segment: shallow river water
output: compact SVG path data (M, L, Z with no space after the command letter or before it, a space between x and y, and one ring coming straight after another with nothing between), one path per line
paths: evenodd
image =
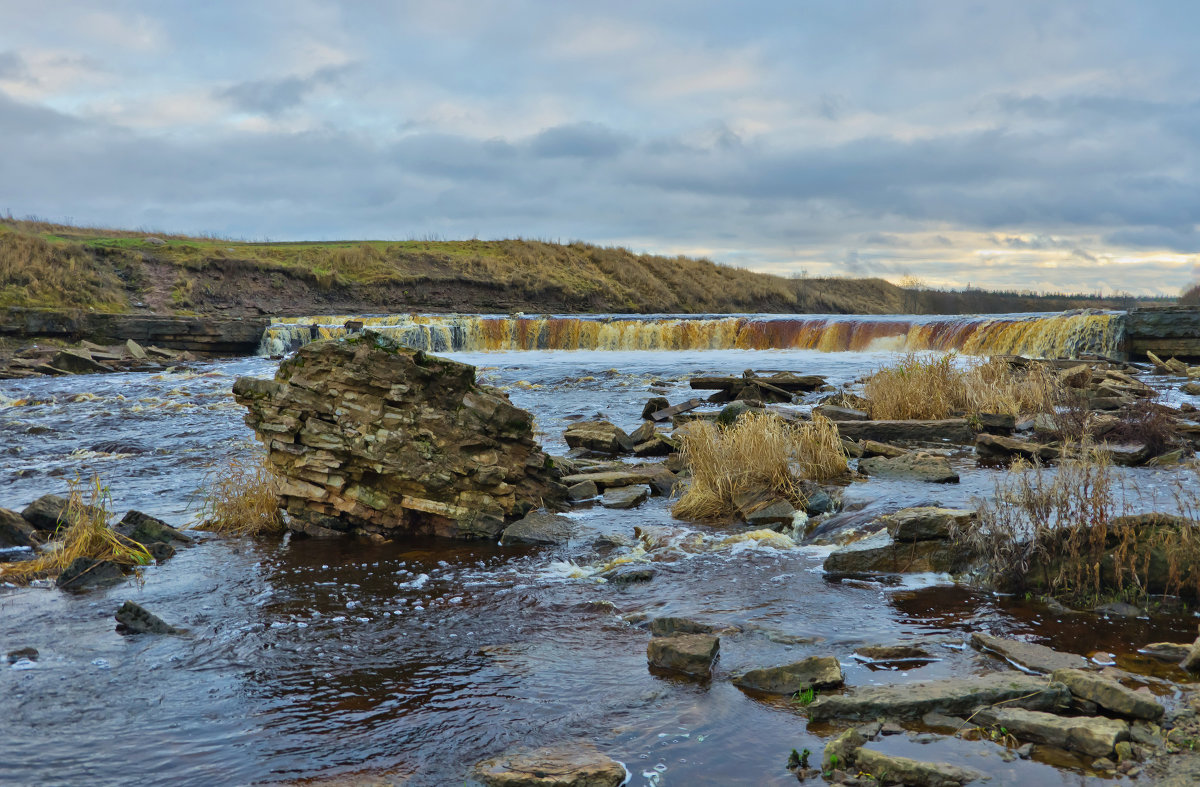
M1110 651L1127 670L1150 670L1135 650L1153 640L1191 641L1196 620L1182 615L1128 621L1048 613L1045 608L956 586L943 577L919 575L899 584L827 581L820 570L826 548L777 549L745 542L655 564L657 576L650 582L617 588L589 576L604 559L592 545L598 533L630 536L637 525L674 525L666 499L656 498L634 510L582 509L571 514L582 526L579 541L551 550L440 542L374 545L352 541L208 539L121 586L77 597L47 588L0 588L0 652L32 646L42 654L33 669L0 668L0 785L227 785L391 778L417 785L463 784L473 763L516 746L586 739L626 765L633 785L795 784L784 766L791 748L819 753L831 730L811 727L789 700L748 696L727 681L732 672L819 655L837 655L850 686L969 675L995 668L963 642L972 630L1018 636L1076 652ZM252 436L228 390L238 375L271 376L275 362L251 358L197 365L177 373L0 381L0 506L19 510L41 493L64 493L69 479L98 473L110 488L116 512L136 507L179 526L192 520L211 464L252 449ZM726 350L703 352L534 352L454 353L533 413L550 453L566 450L560 435L571 418L599 413L632 429L652 386L666 388L672 403L687 398L689 375L779 369L822 374L838 385L890 360L886 353ZM720 660L712 682L681 681L647 671L646 631L621 616L684 615L742 630L722 638ZM1036 761L1003 761L1001 746L986 742L920 743L900 734L871 745L896 753L971 765L992 775L994 784L1064 785L1091 781L1086 772ZM963 505L991 491L998 471L977 468L965 455L954 460L963 482L955 486L861 482L846 490L848 502ZM133 599L190 633L185 637L119 636L111 615L124 599ZM933 643L935 659L900 669L880 669L853 658L855 647L917 640ZM1170 495L1171 472L1139 469L1132 493L1149 505ZM691 526L716 540L741 529Z

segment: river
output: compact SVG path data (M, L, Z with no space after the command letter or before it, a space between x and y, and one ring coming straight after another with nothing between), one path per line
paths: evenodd
M1127 670L1153 669L1135 650L1149 641L1191 641L1195 619L1182 615L1129 620L1050 614L1047 608L958 586L942 576L920 575L900 583L826 580L820 570L825 548L779 549L747 543L658 562L653 582L618 587L598 582L590 571L604 559L594 544L598 535L631 535L634 525L686 526L670 518L668 500L656 497L635 510L577 509L582 537L559 549L503 547L488 543L368 543L301 539L205 540L120 586L75 597L49 588L0 588L0 641L3 651L32 646L42 654L33 669L0 668L0 785L348 783L374 778L420 785L462 784L473 763L512 747L586 738L626 765L634 785L795 784L784 766L791 748L819 751L831 731L813 727L788 700L749 697L727 681L731 672L819 655L837 655L849 686L967 675L988 671L989 658L963 645L972 630L1018 636L1079 653L1110 651ZM69 479L98 473L111 492L115 512L136 508L180 526L195 518L206 472L225 458L257 449L229 390L237 375L271 376L277 362L257 357L194 364L175 372L0 381L0 506L19 509L43 493L64 493ZM551 453L565 451L561 432L573 418L599 414L632 429L652 388L665 389L672 403L688 397L688 376L782 369L824 375L838 385L895 359L885 351L746 350L451 352L534 414L541 439ZM701 683L657 677L646 666L647 633L635 621L669 613L741 629L723 637L716 677ZM896 753L969 765L993 775L995 784L1080 784L1085 772L1036 760L1005 762L1002 747L988 742L922 743L899 734L872 745ZM954 456L963 482L951 486L872 481L855 483L846 493L848 503L967 505L992 491L999 471L978 468L968 455ZM111 615L126 598L189 630L185 637L119 636ZM930 660L883 668L854 658L855 647L917 640L933 649ZM1149 505L1168 497L1175 475L1169 470L1138 469L1132 493ZM715 537L745 529L685 526Z

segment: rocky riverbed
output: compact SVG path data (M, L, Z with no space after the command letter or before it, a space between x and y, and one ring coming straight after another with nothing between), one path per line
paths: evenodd
M1190 750L1190 677L1171 663L1139 651L1154 643L1190 643L1196 636L1191 616L1179 610L1079 612L953 584L945 574L878 572L846 577L824 570L838 539L810 545L761 525L702 526L675 521L648 476L646 497L630 507L607 506L594 476L664 459L629 456L621 445L613 466L576 467L597 492L558 520L524 528L527 537L477 542L284 538L258 542L205 539L131 582L73 597L44 587L3 591L0 643L18 655L4 672L0 706L12 722L4 781L119 783L168 775L180 783L380 782L436 784L488 777L487 768L530 769L531 757L581 757L610 779L617 761L635 784L797 783L788 754L810 750L810 770L820 771L825 747L852 730L864 740L824 771L843 782L908 766L895 758L938 763L991 776L995 783L1074 784L1081 778L1144 779L1187 754L1155 759L1132 745ZM235 376L270 377L275 365L251 358L174 374L92 377L85 392L71 379L3 382L0 428L9 440L0 506L19 509L43 493L62 492L65 476L98 470L110 484L118 513L134 507L178 525L191 520L206 465L247 449L250 434L229 392ZM836 387L889 360L883 353L458 353L536 418L538 438L550 454L567 455L569 425L607 421L634 433L651 395L681 403L694 396L691 377L739 375L743 368L819 374ZM979 465L974 448L937 439L922 448L959 477L950 485L875 472L838 490L841 512L901 543L940 528L902 509L970 510L974 497L989 495L999 470ZM1163 714L1113 724L1111 755L1059 745L1082 736L1041 717L970 718L989 680L1046 702L1005 713L1051 713L1082 697L1055 670L1080 668L1123 684ZM1173 466L1119 468L1134 500L1153 507L1182 476ZM126 599L137 602L186 634L122 636L113 617ZM914 706L911 685L885 708L875 688L919 682L937 699ZM1041 670L1004 642L1046 645L1061 655ZM1144 377L1179 403L1193 401L1168 378ZM888 449L862 442L858 447L888 459ZM529 533L562 533L531 546ZM1108 715L1080 705L1073 717ZM795 412L825 395L813 391ZM862 730L881 712L887 723ZM969 718L973 735L953 728Z

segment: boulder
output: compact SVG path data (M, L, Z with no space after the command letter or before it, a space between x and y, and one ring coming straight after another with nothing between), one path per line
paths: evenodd
M660 457L667 456L678 450L678 444L666 435L655 433L648 440L635 444L633 452L636 457Z
M1118 742L1127 741L1130 736L1129 723L1120 720L1094 717L1064 717L1049 713L1019 708L1005 707L1000 709L986 708L976 713L975 722L1002 727L1018 739L1040 743L1086 754L1092 757L1101 757L1111 755Z
M616 487L605 490L601 498L601 505L607 508L618 509L628 509L636 507L646 500L650 494L650 487L643 485Z
M859 472L868 476L939 483L958 483L959 475L951 468L948 458L923 452L915 452L896 457L875 457L860 459L858 466Z
M61 496L48 494L40 497L31 503L21 512L21 516L36 529L53 533L62 524L66 524L65 518L68 507L68 499Z
M589 500L598 496L599 492L597 485L591 480L581 482L571 485L567 490L567 499L573 502L578 502L584 500Z
M716 418L716 424L723 426L731 426L744 414L748 412L762 412L762 408L753 406L744 401L736 401L724 406Z
M1015 458L1045 462L1057 460L1061 453L1059 449L1029 441L989 434L983 433L976 436L976 450L980 460L997 461L1009 461Z
M822 771L829 773L839 768L845 768L853 764L856 754L867 742L867 736L857 728L851 728L846 730L825 745L822 758Z
M817 689L837 687L843 685L844 679L839 663L836 658L829 656L815 656L789 664L775 667L754 669L736 676L732 681L739 687L764 693L790 695L811 688Z
M897 543L909 543L924 541L949 539L953 531L964 527L976 517L976 511L964 509L949 509L934 507L913 507L898 511L883 518L888 532Z
M679 634L671 636L651 638L647 648L647 657L651 666L661 669L706 678L711 675L712 666L719 650L719 637L708 634Z
M887 784L901 784L910 787L956 787L987 778L983 773L972 769L940 762L926 762L879 752L861 747L855 754L854 760L856 768L862 772L879 775L879 782Z
M975 632L970 636L970 644L981 651L993 653L1023 669L1043 674L1054 673L1058 670L1084 668L1088 662L1083 656L1061 652L1036 643L1032 643Z
M943 573L958 573L966 568L972 557L971 552L964 546L941 540L931 540L908 543L898 543L885 531L881 531L839 548L828 555L823 566L824 571L829 575L849 576L930 572Z
M645 442L652 438L656 433L654 423L649 421L645 421L636 429L628 435L635 446Z
M0 508L0 549L24 547L35 547L40 543L34 534L34 527L22 516L11 510Z
M120 583L125 579L124 573L119 565L111 561L94 559L86 557L78 557L56 578L56 585L63 590L80 591L103 587Z
M811 721L844 720L872 720L880 717L908 719L918 719L930 712L969 717L979 706L1003 703L1007 706L1036 710L1052 711L1069 705L1071 694L1064 684L1016 673L1001 673L970 678L849 688L841 694L819 696L808 709Z
M1092 702L1109 713L1130 718L1154 721L1163 716L1165 708L1151 697L1132 690L1115 681L1097 674L1076 669L1060 669L1053 672L1052 678L1067 685L1073 696Z
M301 531L310 526L341 532L367 532L386 536L431 534L457 538L496 538L507 521L542 505L557 506L566 491L557 480L553 463L534 440L531 414L512 405L501 391L476 383L474 367L407 348L377 333L366 331L342 339L310 342L281 364L274 380L239 378L234 385L235 399L249 410L246 420L267 448L270 462L280 479L280 502L290 515L289 526Z
M612 455L631 452L635 445L629 435L612 423L601 420L572 423L567 429L564 436L567 445L572 448L579 448Z
M590 742L571 742L530 750L512 752L478 763L471 774L474 779L489 787L619 787L626 779L626 769L618 762L600 753Z
M968 444L974 439L974 433L966 419L957 418L940 420L884 420L862 421L836 421L835 423L842 437L852 440L870 439L886 443L903 442L947 442L957 444Z
M125 601L117 611L115 617L118 622L117 631L123 634L182 634L183 630L170 625L143 607L131 601Z
M523 544L565 544L574 534L575 526L572 520L567 517L543 511L536 511L507 527L502 533L500 541L502 545Z
M145 350L136 342L132 339L128 339L125 344L126 353L131 357L138 360L145 360L147 357Z
M1016 416L1006 413L981 413L976 416L976 424L980 432L1005 435L1011 434L1016 426Z
M651 419L655 413L670 407L669 400L665 397L659 396L650 398L644 406L641 415L643 420Z
M135 510L129 510L114 528L115 531L139 543L147 546L156 542L167 543L175 542L183 544L192 544L193 540L190 536L171 526L164 521Z

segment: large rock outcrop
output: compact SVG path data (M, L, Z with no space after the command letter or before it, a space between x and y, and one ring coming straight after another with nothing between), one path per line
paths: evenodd
M314 534L336 531L391 535L430 534L456 538L496 538L508 520L543 504L553 505L564 493L551 461L533 439L531 415L511 404L502 392L476 383L474 367L402 347L382 335L368 332L343 339L309 343L281 365L274 380L239 378L233 388L236 400L250 409L246 419L268 449L270 461L281 477L280 502L290 515L292 528Z

